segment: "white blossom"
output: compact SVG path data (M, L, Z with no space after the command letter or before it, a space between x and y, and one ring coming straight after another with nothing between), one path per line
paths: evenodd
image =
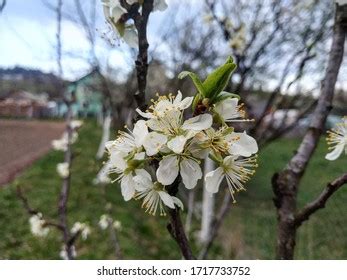
M68 133L66 132L65 131L60 139L53 140L52 143L51 143L54 150L66 152L68 144L69 143L68 138ZM72 144L76 142L78 138L78 133L75 131L73 131L71 135L70 142L70 144Z
M114 226L112 227L116 230L120 231L122 229L122 225L120 221L116 220L115 220L112 225Z
M184 207L183 206L182 202L177 198L168 194L163 186L157 182L153 182L150 174L147 171L143 170L141 172L141 176L136 176L134 179L137 184L136 189L136 194L135 199L143 199L142 207L144 207L149 214L156 215L157 211L159 210L160 215L166 215L164 205L172 209L174 209L176 205L180 207Z
M193 97L187 97L182 100L182 95L181 91L178 91L178 93L176 97L171 94L167 96L159 96L158 94L158 101L154 102L152 99L153 104L154 103L146 112L142 112L141 110L137 108L136 111L143 117L147 119L162 117L167 111L172 110L177 110L182 111L188 108L191 104L193 100Z
M81 120L72 120L69 125L72 130L76 130L80 128L83 124L83 121Z
M335 128L328 132L327 142L331 147L328 148L333 151L327 154L325 158L332 161L335 160L344 152L347 154L347 117L346 115L343 119L342 117L342 122L337 124Z
M64 179L68 177L70 173L69 168L69 164L66 162L62 162L64 163L58 163L56 169L60 177Z
M68 255L67 250L64 244L62 247L59 255L61 259L66 260L70 259L68 257ZM77 252L76 251L75 246L71 246L71 251L73 259L74 258L77 256Z
M256 162L256 158L255 156L248 158L241 158L237 155L231 155L224 158L223 161L218 168L206 174L205 178L206 188L208 192L214 193L218 192L220 184L225 177L232 197L235 203L234 193L245 189L243 184L249 180L250 176L254 174L254 168L257 167Z
M112 219L109 215L105 214L103 214L100 218L99 223L98 221L99 226L102 230L106 230L109 226L111 222L112 224Z
M181 202L174 196L168 195L167 188L177 180L181 180L186 189L193 189L197 184L198 180L202 178L201 161L208 156L220 166L205 176L207 190L213 193L217 192L221 181L226 178L233 200L235 192L244 189L244 184L254 172L258 147L256 140L244 132L235 132L233 127L229 127L226 122L242 121L245 114L236 98L228 98L213 105L206 112L190 118L185 117L184 110L192 106L193 97L182 98L182 93L178 92L176 97L171 94L167 96L159 96L157 101L152 100L152 104L146 111L136 110L143 119L136 122L133 131L120 132L115 141L108 142L106 146L109 154L109 159L105 166L108 174L117 174L117 178L111 182L119 181L122 194L125 200L136 199L143 199L143 206L149 213L154 215L159 211L161 215L165 214L165 207L174 208L175 204L181 206ZM113 221L102 220L103 227L109 226ZM217 127L213 126L214 115Z
M76 222L71 229L71 233L73 234L77 234L75 233L80 232L81 235L83 240L85 240L87 239L89 234L90 234L90 228L86 223Z
M49 229L45 224L46 223L44 219L43 218L42 213L38 213L36 214L31 216L29 220L31 231L34 236L43 237L47 236L50 230Z

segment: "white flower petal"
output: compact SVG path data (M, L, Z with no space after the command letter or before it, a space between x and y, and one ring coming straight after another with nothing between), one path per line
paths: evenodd
M147 122L147 126L152 130L156 131L160 131L162 130L162 126L161 128L160 123L156 117L154 117L150 119Z
M178 108L181 110L183 110L189 107L190 106L191 106L193 99L193 97L187 97L183 99L180 103Z
M239 115L237 107L238 103L238 99L236 98L228 98L224 100L223 100L215 105L215 111L222 117L226 120L237 118Z
M182 100L182 95L181 91L178 91L178 93L176 97L173 102L173 105L178 106Z
M151 188L153 184L151 176L146 170L142 169L138 169L135 171L136 175L134 178L134 180L136 183L136 190L143 190Z
M211 193L217 193L219 189L219 187L224 177L224 173L222 168L220 167L206 174L205 178L205 182L206 190Z
M165 205L172 209L176 208L175 207L174 202L171 196L167 193L163 191L159 191L158 193L161 199Z
M184 159L180 164L180 172L182 179L183 183L187 189L191 189L195 187L197 183L198 180L202 178L202 173L201 169L199 165L196 161L189 159Z
M105 143L105 147L109 153L110 152L114 149L114 141L113 140L112 141L108 141Z
M326 159L331 161L335 160L341 155L344 150L344 144L342 143L337 145L336 146L333 151L332 151L325 156Z
M138 108L137 107L136 111L139 115L145 118L149 119L154 117L155 116L151 113L147 112L143 112Z
M233 139L230 143L229 153L246 157L248 157L258 152L258 146L256 140L252 137L248 135L247 135L245 131L244 133L233 133L229 134L231 139Z
M167 147L177 154L183 153L182 152L183 150L187 140L187 138L182 135L175 137L169 141L168 140Z
M142 120L140 120L136 122L134 126L133 133L135 139L135 143L137 147L141 147L144 140L148 133L148 128L146 124L146 121Z
M144 153L146 152L139 152L141 153L137 153L134 155L134 159L137 160L144 160L146 154Z
M213 120L211 115L209 114L203 114L189 119L185 121L182 127L183 129L188 130L196 130L198 131L206 129L210 127L211 127L212 123Z
M121 181L121 192L123 197L125 201L129 201L134 196L135 192L136 183L134 180L132 175L130 174L128 174L123 177Z
M110 163L112 167L115 167L121 170L125 170L127 168L127 164L125 160L124 161L125 154L121 152L112 152L110 156Z
M183 210L184 210L184 206L181 200L174 196L172 196L172 198L175 204L176 205Z
M159 168L158 168L156 173L158 182L159 182L164 185L169 185L173 183L177 177L179 172L178 160L177 156L172 155L170 156L164 157L159 163Z
M156 132L151 132L149 133L148 133L143 142L143 145L145 149L148 156L152 156L158 153L162 146L166 144L167 140L167 136Z

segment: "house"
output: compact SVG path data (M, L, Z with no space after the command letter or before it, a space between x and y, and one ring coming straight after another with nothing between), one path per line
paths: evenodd
M21 91L14 91L2 96L0 100L0 117L8 117L31 118L37 118L48 117L52 115L54 109L52 107L53 104L48 101L48 95L44 93L40 94L35 94L25 91L19 90Z
M100 85L102 77L98 69L94 69L93 71L73 82L69 84L66 90L65 94L67 99L71 99L72 94L75 100L72 106L73 115L77 117L100 117L103 113L103 102L104 98L102 93L100 90ZM61 116L65 115L67 108L62 100L58 105L58 114Z

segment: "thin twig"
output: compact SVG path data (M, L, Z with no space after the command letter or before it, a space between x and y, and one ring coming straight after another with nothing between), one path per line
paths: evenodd
M326 203L330 197L344 185L347 184L347 173L344 174L332 182L328 183L327 185L321 193L316 199L309 203L295 215L294 223L296 227L299 227L302 223L310 218L310 216L320 209L324 208Z
M0 14L2 12L6 5L6 0L2 0L1 4L0 5Z
M180 248L182 254L185 259L190 260L195 259L195 257L194 257L191 249L186 235L184 229L180 216L178 207L177 209L170 209L168 210L170 218L170 222L167 227L167 228L172 237L177 243Z
M179 209L177 207L174 209L170 209L168 210L170 218L170 222L167 226L167 228L172 237L177 243L180 249L182 254L185 259L195 259L187 237L184 228L183 224L181 220ZM180 182L177 178L174 183L168 187L168 193L173 196L177 195Z
M41 213L40 211L31 207L28 199L24 194L20 186L17 186L16 191L16 193L18 197L22 202L23 206L30 217L31 216L36 215L39 213ZM45 218L45 226L49 226L54 227L61 231L63 230L63 229L60 224L56 223L57 222L50 221Z

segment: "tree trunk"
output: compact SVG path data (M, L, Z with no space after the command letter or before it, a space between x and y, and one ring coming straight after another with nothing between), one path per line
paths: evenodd
M282 259L293 259L294 253L297 224L295 220L297 201L298 188L302 177L311 158L317 146L325 125L326 119L331 109L335 86L340 67L343 59L344 45L347 27L347 5L336 7L336 12L332 43L325 77L322 84L320 97L312 117L310 125L297 151L283 171L274 175L272 180L273 190L275 195L274 202L277 209L278 221L277 250L277 258Z

